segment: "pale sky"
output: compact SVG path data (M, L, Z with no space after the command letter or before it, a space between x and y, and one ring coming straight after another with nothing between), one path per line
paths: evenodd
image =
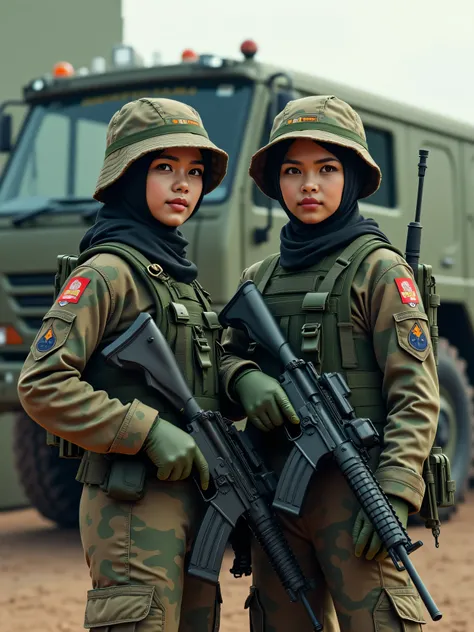
M240 58L240 43L247 38L254 39L259 46L258 60L306 72L447 115L474 124L474 2L470 0L453 0L449 3L438 0L336 0L332 2L268 0L180 0L174 3L163 0L123 0L124 42L132 45L148 60L154 51L160 51L164 63L177 62L183 48L191 48L201 53L211 53L225 57Z

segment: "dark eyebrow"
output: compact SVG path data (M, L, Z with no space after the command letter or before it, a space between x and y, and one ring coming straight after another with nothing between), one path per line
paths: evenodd
M321 164L331 162L341 162L335 157L328 157L326 158L322 158L318 160L314 161L314 164ZM300 165L303 163L300 161L292 159L286 158L285 158L283 162L283 164L289 164Z
M170 160L176 162L180 162L180 158L170 155L166 154L162 154L157 158L159 159L163 159ZM203 160L195 160L190 162L192 163L190 164L195 164L204 165L204 164Z

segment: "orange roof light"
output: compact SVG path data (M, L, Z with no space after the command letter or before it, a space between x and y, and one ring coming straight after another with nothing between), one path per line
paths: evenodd
M74 69L72 65L68 62L61 61L55 64L53 68L53 77L69 77L74 75Z
M7 345L19 345L23 344L23 339L13 327L9 325L0 325L0 346Z
M258 50L258 47L254 40L248 39L243 42L240 49L242 54L243 54L246 59L252 59L256 54Z
M190 49L185 49L182 53L181 57L182 61L182 62L189 63L194 63L198 61L199 61L199 57L197 53L194 50Z

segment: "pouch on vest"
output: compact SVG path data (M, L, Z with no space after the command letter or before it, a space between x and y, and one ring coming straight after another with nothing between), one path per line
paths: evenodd
M146 470L145 462L139 459L125 456L121 458L117 456L112 460L111 465L105 480L100 486L103 491L112 499L120 501L137 501L144 497Z
M423 470L422 477L426 485L425 494L419 514L424 523L426 528L431 529L437 549L439 547L440 521L437 508L451 507L455 506L455 481L451 479L451 473L449 459L442 451L442 447L434 446L425 462ZM418 287L422 295L421 299L428 318L433 353L437 366L438 362L438 342L439 336L437 316L437 311L440 305L440 297L436 293L436 285L431 266L426 264L417 264L415 274Z
M419 514L422 519L425 523L425 527L431 529L433 535L435 539L436 548L439 547L440 522L438 512L438 508L453 507L455 503L454 497L455 487L455 481L451 479L451 473L449 460L442 452L441 447L433 447L424 465L423 476L426 486L425 494Z

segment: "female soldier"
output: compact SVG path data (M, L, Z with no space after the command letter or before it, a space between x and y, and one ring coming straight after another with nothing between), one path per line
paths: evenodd
M363 125L357 113L347 104L331 95L292 100L274 121L270 143L253 156L249 173L263 192L280 203L290 220L281 231L280 253L245 270L242 280L253 279L295 352L315 364L317 370L342 372L352 390L351 401L359 417L370 417L383 439L380 453L373 455L372 464L379 482L405 526L408 514L419 510L424 492L422 467L432 445L437 424L439 401L436 370L424 311L410 268L373 221L360 216L357 200L376 192L381 182L380 170L368 152ZM342 632L420 631L423 618L420 599L405 572L397 572L344 479L334 465L329 464L312 479L300 519L282 516L287 537L307 576L315 578L317 586L312 598L315 611L323 618L321 596L327 586L333 598ZM242 332L230 329L224 334L221 374L229 398L241 403L251 423L263 432L282 425L284 418L298 424L296 414L276 379L280 368L259 346L251 345ZM260 551L256 548L253 554L254 582L250 602L253 631L307 630L304 611L298 606L288 606L278 582ZM281 428L265 436L250 425L249 432L259 434L267 459L280 472L290 448Z
M79 263L46 316L23 368L18 387L21 402L28 414L44 428L86 450L77 478L85 484L80 506L80 531L93 586L87 600L85 627L102 631L173 632L187 630L207 632L218 629L219 595L215 588L184 575L184 558L199 519L199 492L188 477L194 464L199 471L203 489L208 485L208 465L191 437L179 427L180 417L146 385L142 375L105 366L99 351L127 328L141 312L150 312L164 333L194 394L205 409L217 409L214 352L218 320L210 309L208 296L196 280L197 267L185 257L187 242L177 228L198 210L203 196L217 187L225 175L228 156L209 140L198 113L192 107L167 99L143 98L125 105L112 118L108 129L106 154L94 197L104 203L94 224L81 241Z

